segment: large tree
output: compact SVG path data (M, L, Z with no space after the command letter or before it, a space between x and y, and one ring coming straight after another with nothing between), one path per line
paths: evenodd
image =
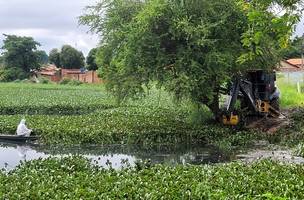
M219 95L220 86L226 82L235 74L251 68L258 68L271 69L278 61L278 51L286 45L292 33L293 26L299 20L297 3L301 0L253 0L249 1L239 0L103 0L96 5L88 8L88 13L80 18L80 23L91 26L91 30L101 35L101 49L97 57L97 61L102 68L101 73L107 84L107 88L117 95L121 99L144 92L143 87L152 81L157 82L168 90L173 92L177 97L189 97L195 102L207 105L216 115L219 111ZM274 13L280 9L287 11L283 14Z
M65 45L61 48L60 57L60 62L63 68L71 69L73 68L77 69L81 68L85 66L84 60L85 60L83 53L81 52L69 45Z
M7 68L19 68L23 70L25 72L30 72L31 69L36 69L40 67L39 58L38 54L37 53L37 47L41 45L37 42L31 37L22 37L14 35L5 35L4 33L5 38L3 42L4 43L2 47L3 52L1 53L3 54L4 66Z
M59 50L55 48L56 49L52 49L49 54L49 62L52 64L57 65L55 66L59 67L61 66L60 59L60 54Z
M43 50L38 50L37 49L36 54L38 58L38 61L41 65L46 64L48 63L49 59L47 53Z
M96 61L97 51L98 53L98 48L94 48L90 50L86 59L86 68L89 70L97 70L98 68Z

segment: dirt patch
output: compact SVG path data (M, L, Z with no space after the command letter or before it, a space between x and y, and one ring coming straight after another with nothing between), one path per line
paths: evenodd
M248 119L247 120L245 127L249 129L254 129L271 134L275 134L280 128L286 126L290 124L290 118L291 114L295 111L291 110L285 110L281 112L281 116L277 117L279 118L265 117L260 118L256 117L252 117Z

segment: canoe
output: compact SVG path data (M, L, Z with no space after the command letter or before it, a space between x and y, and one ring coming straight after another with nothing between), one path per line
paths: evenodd
M40 137L36 136L26 136L10 135L0 135L0 140L13 141L20 142L33 141L38 139Z

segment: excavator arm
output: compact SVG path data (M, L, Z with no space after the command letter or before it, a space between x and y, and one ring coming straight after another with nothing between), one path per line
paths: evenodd
M250 109L251 109L256 112L256 107L254 97L252 90L252 83L248 81L240 79L241 78L235 78L231 88L230 93L228 97L228 102L224 112L223 121L224 124L229 125L237 125L239 122L239 116L234 113L235 109L235 106L238 98L241 97L247 102L248 102Z
M231 87L230 87L228 99L226 106L223 111L223 123L226 125L237 125L240 121L239 117L235 112L235 106L238 98L241 98L242 104L246 106L251 112L257 114L257 115L277 117L280 116L280 112L271 105L271 100L274 98L261 98L261 96L271 97L275 94L271 92L267 89L270 82L274 84L273 74L270 74L268 79L264 79L267 80L261 84L257 81L253 82L247 79L243 79L242 76L235 77ZM256 76L261 79L262 75L267 76L259 71ZM262 85L262 89L257 87ZM259 82L264 81L263 79Z

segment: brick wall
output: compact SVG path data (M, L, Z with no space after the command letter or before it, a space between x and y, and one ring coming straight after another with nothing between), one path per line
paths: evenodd
M65 71L62 74L62 78L72 79L73 80L77 80L86 83L102 83L102 81L98 76L96 71L88 71L84 73L78 73L74 72L70 73Z

